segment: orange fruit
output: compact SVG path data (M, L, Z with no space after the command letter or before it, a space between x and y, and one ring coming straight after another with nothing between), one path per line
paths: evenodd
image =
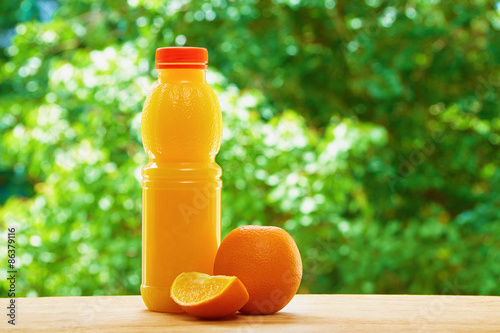
M238 311L249 314L270 314L279 311L291 301L298 289L302 276L302 263L298 248L292 237L284 230L278 227L264 226L245 226L234 229L226 236L219 247L214 264L214 274L237 276L245 286L249 294L249 301Z
M221 318L232 314L239 310L248 301L249 295L244 286L238 278L234 276L211 276L206 274L195 272L189 272L187 273L181 273L174 281L171 288L171 298L187 313L201 318L212 319Z

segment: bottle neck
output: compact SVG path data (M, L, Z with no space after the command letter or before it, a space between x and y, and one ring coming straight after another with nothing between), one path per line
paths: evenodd
M158 72L159 72L158 79L160 83L182 83L186 82L197 83L206 83L206 71L203 69L197 69L175 68L170 68L166 69L159 69Z

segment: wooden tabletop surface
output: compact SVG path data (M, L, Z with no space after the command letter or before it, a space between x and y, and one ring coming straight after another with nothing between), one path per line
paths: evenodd
M500 332L500 297L458 296L365 295L297 295L288 306L276 314L264 316L252 316L237 314L223 320L211 321L198 319L185 314L168 314L151 312L146 309L140 296L64 297L22 298L16 299L16 323L15 327L7 323L8 318L3 313L0 331L5 332L27 331L44 332L140 332L144 331L201 332L321 332ZM5 312L9 299L1 298L0 307Z

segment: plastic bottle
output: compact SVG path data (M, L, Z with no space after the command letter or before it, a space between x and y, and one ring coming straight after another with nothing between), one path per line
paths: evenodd
M143 108L141 131L144 148L149 157L149 162L142 169L143 206L142 217L142 277L141 294L145 304L150 310L162 312L183 312L170 298L170 288L175 277L183 272L193 271L212 274L214 260L220 241L220 222L221 168L213 161L220 148L222 135L222 116L216 94L206 81L205 74L207 68L208 54L206 49L189 47L169 47L156 49L156 68L159 73L158 80L148 95Z

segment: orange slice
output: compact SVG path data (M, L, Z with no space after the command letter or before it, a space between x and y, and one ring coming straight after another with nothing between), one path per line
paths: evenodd
M249 295L245 287L237 277L220 275L214 276L196 272L190 272L186 273L181 273L174 281L171 288L171 298L187 313L197 317L209 319L223 318L236 312L246 304L249 298Z

